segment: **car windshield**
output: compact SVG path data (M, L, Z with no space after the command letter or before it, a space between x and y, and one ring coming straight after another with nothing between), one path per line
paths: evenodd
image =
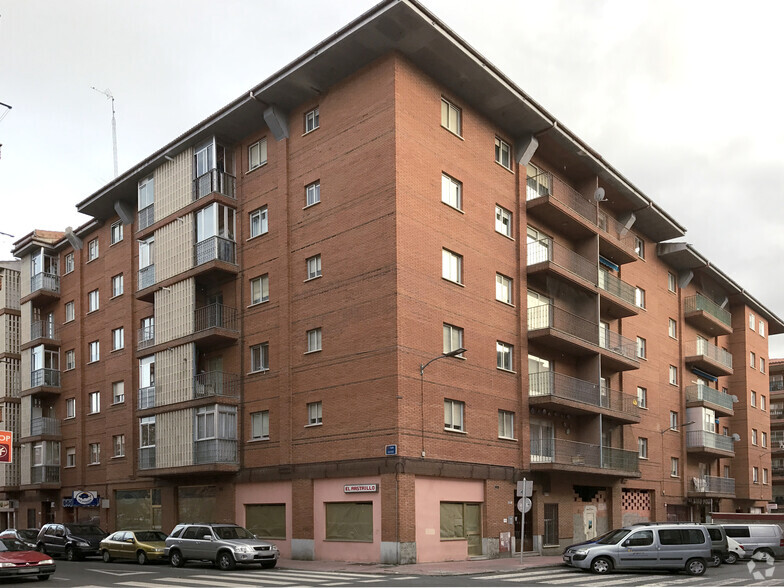
M236 526L230 527L216 527L214 530L217 536L222 539L253 539L254 535L242 527Z
M600 544L609 545L614 545L620 542L623 538L627 536L629 532L629 529L619 529L607 533L600 539L596 543Z
M21 538L26 540L35 541L38 535L38 531L32 530L18 530L18 534Z
M164 541L166 540L167 536L165 533L158 531L144 531L140 532L136 532L135 534L137 541L145 542Z
M15 551L29 551L30 548L16 539L0 539L0 552Z
M68 530L71 534L79 536L86 535L106 535L106 533L98 527L93 525L67 525Z

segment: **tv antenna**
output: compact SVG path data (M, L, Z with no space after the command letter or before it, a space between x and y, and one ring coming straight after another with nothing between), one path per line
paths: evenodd
M115 106L115 99L111 92L108 88L104 90L100 90L92 85L92 89L104 95L111 100L112 112L112 130L113 148L114 170L114 177L118 177L118 166L117 143L116 127Z
M11 106L5 103L1 102L0 103L0 107L4 108L0 114L0 121L1 121L5 118L12 108ZM0 143L0 150L2 147L2 143Z

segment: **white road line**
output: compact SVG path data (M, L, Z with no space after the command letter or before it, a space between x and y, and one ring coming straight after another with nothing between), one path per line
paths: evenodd
M162 578L161 581L172 583L176 585L185 584L189 586L193 585L218 586L229 588L238 586L237 582L210 580L202 580L198 579L194 576L184 577L180 578L176 577L170 577Z
M154 582L122 582L115 585L134 588L149 588L153 587L162 588L182 588L182 583L168 583L171 582L176 582L176 578L167 577ZM215 583L213 582L206 585L224 588L236 587L237 583ZM186 582L186 579L181 580Z
M299 576L318 576L323 577L352 579L357 578L384 578L384 575L377 574L341 572L326 572L305 570L285 569L281 569L273 572L267 572L274 574L291 574Z
M551 576L555 574L561 575L566 573L574 575L580 575L580 572L572 569L555 569L557 570L535 571L521 571L516 573L504 574L499 574L485 577L489 580L503 580L510 579L515 580L535 577L544 575Z
M780 579L770 579L763 581L759 582L756 582L752 585L761 586L780 586L784 584L784 580Z
M729 579L715 581L711 580L709 585L714 586L723 586L727 585L741 583L746 584L750 583L748 578L731 578Z

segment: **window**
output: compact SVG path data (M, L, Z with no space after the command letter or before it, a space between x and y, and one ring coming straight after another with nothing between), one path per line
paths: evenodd
M758 322L758 331L760 335L764 337L765 335L765 324L761 318Z
M496 213L495 228L496 232L500 233L508 237L512 238L513 234L512 223L512 212L496 204Z
M670 429L673 430L677 430L678 428L678 412L674 411L670 411Z
M122 222L118 222L111 224L111 233L110 244L113 245L123 240L123 227Z
M668 333L671 338L676 339L677 337L677 323L674 319L670 318L669 320Z
M89 414L95 414L100 412L100 392L93 392L89 394Z
M89 359L89 363L95 362L99 361L100 357L99 341L93 341L88 344L89 354L88 352Z
M139 181L138 188L138 210L140 211L154 204L154 176L150 176Z
M677 290L677 285L676 276L672 272L668 272L668 290L671 292L675 293Z
M676 366L669 365L669 383L673 385L678 385L678 370Z
M636 286L635 291L635 303L639 308L646 309L645 296L645 290Z
M455 326L444 323L443 326L443 353L445 354L461 348L463 347L463 329Z
M751 330L755 330L755 315L752 313L750 313L749 316L749 327Z
M637 403L640 408L647 408L647 388L642 387L638 386L637 389Z
M679 459L672 456L671 461L671 477L678 477L679 475Z
M93 312L98 310L99 305L100 301L100 297L97 290L93 290L92 292L88 292L87 297L87 312Z
M209 405L196 408L194 415L195 437L196 442L211 439L215 439L232 440L236 439L236 407L232 406L218 405Z
M768 470L767 468L763 468L762 473L763 471L762 483L766 485L767 483L768 485Z
M75 303L72 301L65 303L65 323L75 320Z
M66 401L66 419L75 418L76 406L76 398L67 398Z
M643 240L635 235L634 240L634 244L635 252L640 259L645 259L645 244Z
M767 410L766 409L766 401L767 403L766 397L765 395L761 395L760 398L760 409L763 411Z
M286 504L245 504L245 527L258 538L267 539L286 539ZM330 504L326 504L327 510Z
M307 353L321 351L322 335L321 328L318 328L307 331Z
M251 238L268 233L268 210L267 206L264 206L250 213L250 236Z
M728 465L724 465L723 468L723 477L725 478L729 478L731 477L730 473L731 474L730 466Z
M112 277L112 297L116 297L122 295L124 290L124 286L123 273Z
M202 243L209 240L214 243L221 243L220 239L235 242L236 214L235 209L216 202L196 211L196 244ZM221 247L214 251L209 244L197 248L197 265L216 258L226 261L234 261L233 252L224 252L225 246Z
M756 364L756 355L754 352L750 352L749 360L749 364L751 368L755 368Z
M498 413L498 434L499 438L510 439L514 439L514 413L509 411L499 410Z
M440 502L440 537L442 540L455 539L467 539L470 533L471 529L482 529L481 516L481 504Z
M727 426L723 426L722 431L723 436L729 436L729 429Z
M460 136L462 132L462 114L460 109L442 97L441 102L441 125L456 135Z
M450 281L460 284L462 284L462 267L463 257L446 249L442 249L442 277Z
M758 443L758 433L757 429L752 428L751 435L751 443L756 446Z
M755 466L755 467L752 468L752 480L754 484L758 484L759 482L759 468Z
M766 432L762 432L761 435L761 446L763 447L767 447L767 434Z
M526 200L532 200L541 197L550 195L551 191L552 177L550 173L540 169L536 166L530 163L527 165L526 194Z
M269 352L268 343L263 343L250 347L251 355L251 371L254 372L269 370Z
M249 167L249 171L261 166L267 162L267 140L264 138L250 145L248 153Z
M151 416L149 417L144 417L140 419L140 436L139 447L144 448L155 447L156 443L155 416Z
M315 204L320 202L320 181L317 181L310 184L305 187L306 203L306 207L311 206Z
M335 502L324 504L325 510L325 537L327 541L364 542L372 543L373 539L373 502Z
M140 270L154 265L154 238L150 238L139 242L139 268Z
M444 400L445 429L456 431L465 431L464 422L464 403L459 401L449 400Z
M71 252L65 255L64 266L65 264L65 275L74 271L74 253Z
M752 407L756 407L757 405L757 395L756 391L751 390L751 398L750 403Z
M765 358L761 357L759 359L759 365L760 371L761 373L765 373Z
M68 447L66 449L66 453L65 468L72 468L76 466L76 451L75 447Z
M261 411L259 412L251 413L251 439L269 439L269 411Z
M462 183L446 174L442 174L442 201L455 209L462 210Z
M87 263L99 257L99 243L97 238L89 241L87 249Z
M124 381L112 382L112 394L113 404L118 404L124 402Z
M251 292L251 304L258 304L269 300L269 279L267 274L250 280Z
M496 273L496 300L512 305L512 279L501 274Z
M317 107L306 113L304 117L305 129L305 133L308 133L318 128L319 128L319 108Z
M308 417L308 425L317 425L322 424L322 402L321 401L317 402L309 403L307 405Z
M513 346L499 341L497 341L497 368L508 371L513 371Z
M641 337L636 337L637 345L637 357L643 359L647 357L647 340Z
M307 274L307 280L308 280L320 277L322 275L321 264L321 255L318 255L311 257L306 260Z
M637 452L641 459L648 459L648 440L644 437L637 437Z
M69 370L75 369L75 350L67 350L65 354L65 367L66 371Z
M113 457L123 457L125 454L125 435L123 434L113 436Z
M112 330L112 351L123 349L124 347L124 327L120 327Z
M497 137L495 138L495 161L511 171L511 149L508 143Z
M100 463L100 443L89 443L89 464L91 465Z

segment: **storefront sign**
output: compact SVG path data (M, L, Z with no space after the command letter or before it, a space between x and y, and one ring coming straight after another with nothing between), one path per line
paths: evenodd
M13 512L18 506L17 501L13 500L0 500L0 512Z
M63 507L96 507L100 505L100 499L96 491L90 491L78 490L73 492L72 497L63 499Z
M13 463L13 432L9 431L0 431L0 463Z
M344 486L344 493L369 493L378 492L378 484L348 484Z

